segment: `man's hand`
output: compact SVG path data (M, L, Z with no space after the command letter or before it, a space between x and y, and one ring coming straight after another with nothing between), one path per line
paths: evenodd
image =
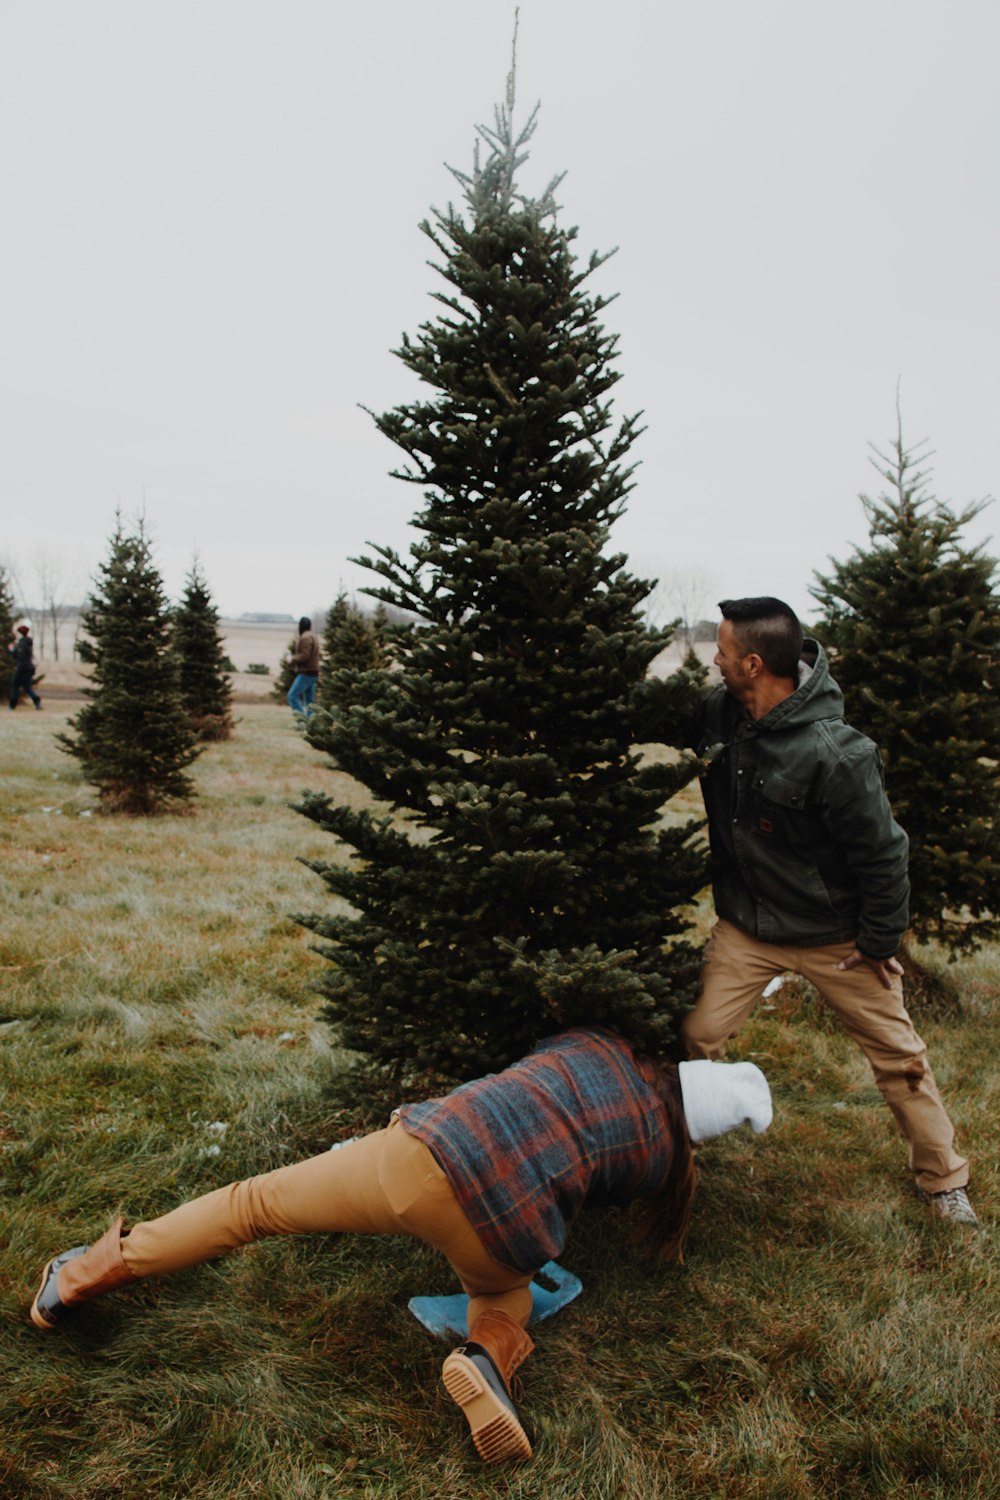
M891 989L893 978L903 975L904 969L896 957L881 960L865 955L856 947L851 954L837 964L838 971L847 971L856 967L860 964L866 964L875 974L884 988Z

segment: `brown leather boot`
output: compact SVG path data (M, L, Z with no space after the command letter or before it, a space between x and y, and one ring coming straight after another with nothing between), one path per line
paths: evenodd
M50 1260L44 1269L40 1286L31 1308L31 1319L37 1327L47 1330L57 1325L77 1303L90 1300L133 1280L133 1274L126 1265L121 1255L122 1217L94 1245L74 1247Z
M493 1463L507 1459L531 1457L532 1448L510 1395L510 1378L535 1347L529 1335L503 1311L491 1310L480 1315L472 1326L469 1339L450 1353L443 1364L442 1378L449 1395L461 1408L469 1424L474 1443L484 1462Z

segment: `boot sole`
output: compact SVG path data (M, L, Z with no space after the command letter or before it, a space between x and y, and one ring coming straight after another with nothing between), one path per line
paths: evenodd
M30 1317L35 1326L45 1331L52 1331L56 1326L55 1320L49 1321L38 1308L38 1301L47 1285L55 1258L54 1256L46 1265L43 1271L39 1287L30 1309Z
M464 1355L453 1353L445 1360L442 1370L442 1379L449 1396L461 1409L469 1424L474 1444L481 1458L489 1464L515 1458L526 1459L532 1456L531 1444L517 1417L499 1398L473 1363Z

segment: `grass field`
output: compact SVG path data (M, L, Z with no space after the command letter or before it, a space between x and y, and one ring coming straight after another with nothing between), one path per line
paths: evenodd
M357 790L322 765L277 705L246 705L233 741L211 746L193 768L200 796L192 815L143 821L99 816L94 795L53 741L67 714L55 703L0 719L3 926L0 935L0 1497L13 1500L264 1497L576 1500L804 1500L808 1497L1000 1497L997 1211L1000 1138L996 1029L1000 965L995 951L963 966L962 1015L920 1020L961 1138L975 1157L973 1196L985 1226L979 1235L932 1220L910 1195L903 1148L860 1059L816 1002L786 986L741 1035L737 1052L763 1064L776 1092L776 1123L763 1139L732 1135L700 1152L702 1182L685 1266L662 1270L636 1259L614 1214L588 1215L562 1259L585 1282L584 1296L539 1331L539 1349L523 1370L523 1407L536 1435L533 1462L504 1472L483 1470L436 1375L444 1352L406 1312L410 1294L452 1290L445 1263L412 1242L321 1237L264 1242L226 1260L89 1305L59 1334L36 1332L26 1312L47 1255L100 1234L114 1213L146 1218L196 1193L322 1148L352 1127L332 1091L341 1065L309 984L320 966L288 912L314 909L326 898L296 856L331 856L327 840L287 806L304 786Z

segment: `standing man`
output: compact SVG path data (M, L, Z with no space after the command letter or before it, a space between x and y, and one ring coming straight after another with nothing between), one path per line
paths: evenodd
M906 1138L918 1194L939 1215L965 1224L979 1223L967 1197L968 1161L953 1151L953 1132L924 1048L905 1009L897 952L908 924L908 839L892 815L885 791L881 759L876 745L844 721L842 693L831 677L823 646L806 639L791 607L776 598L724 599L715 660L724 684L706 693L683 741L711 764L701 779L710 835L712 883L717 917L705 954L700 998L681 1026L688 1056L719 1059L744 1024L768 981L788 971L799 974L815 986L870 1062L877 1086Z
M296 674L287 693L287 701L294 712L307 716L316 696L320 657L319 639L312 633L312 623L310 617L302 617L299 622L299 637L296 650L289 657Z
M9 647L14 659L14 668L11 682L9 706L11 711L15 710L22 690L31 698L36 710L41 708L41 699L33 689L34 667L30 619L22 619L16 627L16 639Z

